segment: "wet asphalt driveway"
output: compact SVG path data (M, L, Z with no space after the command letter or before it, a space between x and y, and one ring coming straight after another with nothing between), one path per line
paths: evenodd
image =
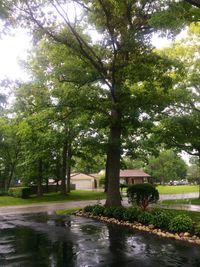
M54 214L49 215L45 213L28 214L4 215L0 216L0 266L3 267L144 267L200 267L200 259L199 254L200 250L199 246L184 242L159 237L145 232L141 232L128 228L104 223L90 219L71 216L58 216Z

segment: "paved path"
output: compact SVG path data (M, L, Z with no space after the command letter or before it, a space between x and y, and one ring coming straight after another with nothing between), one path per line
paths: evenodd
M193 198L197 198L199 197L199 193L197 192L193 192L195 193L191 193L175 194L160 194L160 200L176 199L186 199Z
M22 205L13 206L5 207L0 207L0 215L11 214L17 214L30 213L34 213L45 212L52 213L57 210L61 209L80 208L84 207L84 206L97 204L97 200L88 200L86 201L73 201L54 203L42 203L38 204ZM104 203L103 199L100 203Z
M17 214L30 213L34 213L45 212L52 213L57 210L61 209L80 208L81 208L87 205L93 205L97 203L98 202L99 204L99 201L95 200L87 200L85 201L70 201L66 202L48 203L33 204L27 205L21 205L4 207L0 207L0 215L9 214ZM198 197L198 193L190 193L186 194L170 194L160 195L160 200L173 199L196 198ZM176 205L163 205L163 206L176 209L181 209L195 211L199 211L200 213L200 206L196 205L174 204ZM125 206L129 206L127 199L128 198L123 198L123 202L121 203ZM101 203L104 204L106 200L101 200Z
M184 204L174 204L168 205L162 204L158 206L161 207L171 209L183 210L192 211L200 212L200 205L196 205Z

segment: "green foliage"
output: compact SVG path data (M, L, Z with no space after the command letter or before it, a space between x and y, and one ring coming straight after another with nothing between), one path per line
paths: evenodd
M116 208L117 207L111 206L109 207L105 207L104 214L105 216L109 217L113 217L114 215L113 214Z
M55 211L57 215L70 215L74 214L82 209L76 208L71 208L69 209L65 209L57 210Z
M153 185L149 184L136 184L128 187L127 191L127 195L129 203L136 204L141 207L142 210L145 210L150 203L154 203L158 201L159 197L159 195L158 191Z
M153 209L152 215L153 215L151 223L155 226L155 227L164 229L168 229L169 225L170 222L173 217L173 215L170 211L159 209L155 209L154 211Z
M87 205L89 206L85 206L83 209L84 212L93 212L93 211L96 206L97 205Z
M199 224L195 226L195 234L199 236L200 236L200 224Z
M148 212L144 211L146 212L141 212L138 217L138 221L143 224L150 224L152 221L153 215L149 212Z
M191 157L190 160L190 165L188 166L188 170L187 177L189 182L193 182L193 183L195 182L199 183L200 171L200 166L198 162L198 158L196 157Z
M168 182L171 180L180 180L185 178L186 177L187 169L185 162L171 150L165 150L167 151L162 151L158 157L152 157L149 159L149 163L146 168L146 170L154 179L154 181L158 182L162 182L163 184Z
M1 192L0 190L0 196L7 196L8 195L7 191L2 190Z
M114 211L113 212L113 217L119 220L123 219L124 213L126 209L123 207L116 207Z
M71 167L73 155L82 161L74 165L78 168L88 171L97 170L104 164L105 157L101 157L102 161L95 159L96 150L100 151L100 155L107 153L111 156L110 173L118 173L119 169L120 151L129 146L130 142L148 136L154 116L158 115L172 103L167 91L174 87L170 71L174 70L174 63L165 56L158 55L152 48L151 37L156 31L168 35L174 35L178 33L192 20L198 20L200 11L181 1L115 1L111 0L101 1L56 1L55 6L53 1L4 1L0 4L1 16L6 21L5 25L12 24L28 28L34 35L39 51L33 51L33 55L27 68L31 71L32 82L20 86L22 90L16 94L15 116L22 122L18 135L23 139L22 146L21 160L17 171L24 180L28 177L27 183L32 181L40 184L53 175L64 183L66 175L66 165ZM114 203L120 204L120 193L115 190L118 185L118 179L113 174L112 183L108 183L111 199L115 199ZM72 2L75 10L78 5L81 20L75 17L68 20ZM92 28L101 34L101 40L95 41L87 33ZM85 139L90 140L90 154L86 150ZM95 140L96 149L91 144L91 139ZM138 147L141 143L135 141L133 147ZM118 134L113 129L118 129L122 134ZM63 169L61 173L57 170ZM41 168L38 167L40 161Z
M133 221L137 221L138 218L141 213L138 209L134 207L129 207L131 208L126 208L126 209L123 214L123 216L124 220Z
M28 187L12 187L14 188L10 188L8 191L8 195L11 196L19 198L23 198L24 199L29 198L30 194L30 188Z
M144 168L145 165L143 161L141 160L134 160L128 157L124 157L122 158L121 167L123 169L137 169Z
M93 209L93 214L96 215L103 215L104 213L105 207L100 205L95 205Z
M179 61L182 65L183 70L181 75L177 75L177 70L171 75L176 76L176 88L173 92L174 96L174 105L167 111L162 119L160 124L156 127L155 131L160 141L165 143L166 147L172 147L179 148L179 150L184 150L191 155L197 156L199 158L200 152L199 125L200 121L199 98L200 79L199 78L200 63L199 58L200 53L199 44L199 23L193 23L188 27L187 36L176 42L170 47L166 49L163 49L162 54L166 55L170 58ZM194 171L190 177L195 180L196 176ZM199 8L195 10L199 12Z
M189 216L185 215L178 215L174 217L170 222L169 226L169 230L173 232L184 232L191 231L193 228L193 224L192 220Z

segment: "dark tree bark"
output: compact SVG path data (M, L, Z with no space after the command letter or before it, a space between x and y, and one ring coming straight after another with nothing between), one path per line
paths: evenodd
M49 190L49 181L47 177L46 182L46 191L48 194Z
M59 188L59 181L57 179L56 184L56 192L58 192Z
M106 168L105 175L105 186L104 184L105 188L104 186L104 191L106 194L108 187L108 178L109 164L109 158L108 151L107 151L106 166L105 170Z
M10 186L11 182L12 181L15 168L15 163L11 163L10 166L10 168L8 169L10 169L8 173L9 173L7 181L5 181L5 191L9 191L8 190Z
M62 167L61 182L61 194L66 194L67 190L66 189L66 180L67 164L67 157L68 145L67 140L65 140L63 145L62 156Z
M37 196L42 196L43 194L42 182L43 180L43 166L42 159L39 159L38 164L38 171L37 186Z
M71 144L68 145L67 158L67 171L66 169L67 177L67 193L71 192L70 191L70 184L71 178L70 180L71 176L71 163L72 153Z
M199 172L199 176L198 180L199 188L199 200L200 198L200 151L198 151L198 158Z
M106 206L121 206L121 197L119 187L119 176L120 168L121 146L121 115L119 111L115 109L116 110L113 109L111 113L111 120L110 137L108 153L108 162L109 166L108 179L108 184L107 193Z

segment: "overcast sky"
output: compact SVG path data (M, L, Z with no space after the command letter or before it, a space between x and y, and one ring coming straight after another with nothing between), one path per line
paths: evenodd
M21 60L25 60L27 56L27 52L31 47L31 37L26 34L24 30L16 30L15 32L15 36L3 36L3 37L0 41L0 80L1 80L7 77L11 79L24 79L27 77L24 70L20 66L19 61ZM171 42L166 39L162 39L155 36L153 39L153 44L157 47L159 48L167 45Z
M30 49L31 45L31 40L30 36L26 35L24 30L16 30L15 32L15 36L3 36L0 40L0 80L5 79L3 78L18 79L22 79L26 78L26 74L20 66L19 61L22 60L26 59L27 55L27 51Z

